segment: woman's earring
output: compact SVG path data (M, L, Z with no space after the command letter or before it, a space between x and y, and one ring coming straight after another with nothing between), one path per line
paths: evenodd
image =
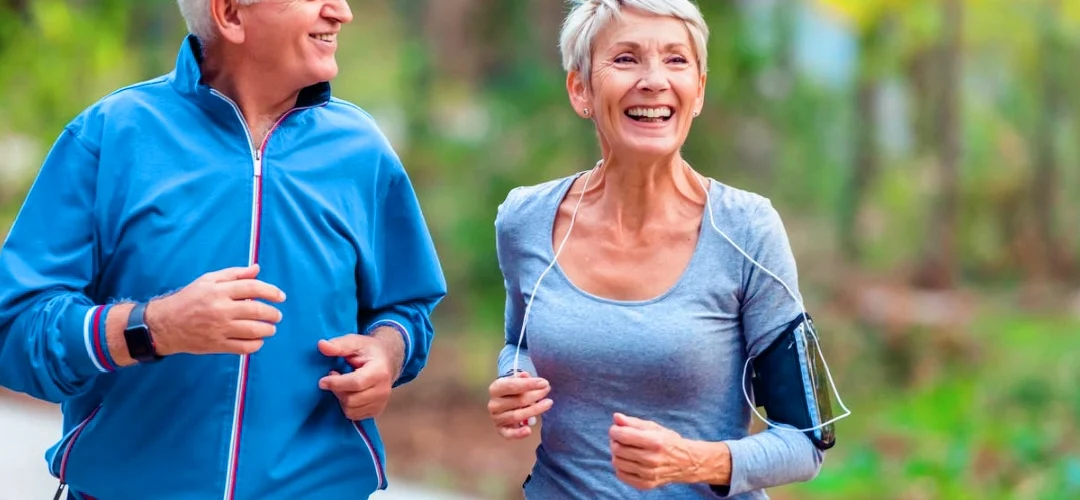
M699 116L700 111L694 111L693 116L695 117Z
M590 115L590 111L588 108L586 108L582 110L584 115L587 119Z

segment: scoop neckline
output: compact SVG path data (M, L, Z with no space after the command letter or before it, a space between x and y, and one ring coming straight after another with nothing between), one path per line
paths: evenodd
M563 184L558 190L553 203L549 208L549 213L546 225L546 242L544 246L553 269L566 284L578 294L595 301L602 303L619 306L643 306L660 302L678 290L688 278L700 258L705 240L709 203L703 208L702 217L693 254L677 280L666 290L651 298L636 300L622 300L605 297L586 291L571 280L555 258L556 248L554 242L554 224L557 218L559 207L566 198L575 181L589 171L582 171L564 179ZM707 195L711 198L714 185L713 179L705 177L708 182Z

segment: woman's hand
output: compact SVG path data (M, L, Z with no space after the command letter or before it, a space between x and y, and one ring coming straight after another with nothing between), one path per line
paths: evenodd
M529 422L550 409L553 403L551 399L545 398L550 391L550 386L547 380L537 377L531 377L528 373L520 372L512 376L502 377L494 381L489 387L490 399L488 405L488 411L500 435L507 439L522 439L530 436L532 431Z
M687 440L677 433L654 422L639 419L616 413L609 434L613 463L618 479L640 490L651 489L671 483L709 482L715 484L726 484L725 475L730 478L730 457L725 443L709 443Z

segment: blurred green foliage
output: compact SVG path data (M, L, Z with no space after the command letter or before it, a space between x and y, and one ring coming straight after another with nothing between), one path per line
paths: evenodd
M840 444L815 482L778 488L775 494L807 498L1080 498L1080 410L1078 321L1066 294L1077 287L1080 213L1080 73L1069 71L1080 57L1080 3L1067 0L774 0L700 2L712 30L707 104L683 151L688 160L707 176L769 196L785 218L799 261L809 307L822 310L819 321L831 326L824 344L852 417L840 423ZM335 93L372 111L397 147L416 184L449 280L452 292L437 313L441 344L458 348L465 357L461 383L484 388L501 341L503 290L494 252L494 212L511 188L590 168L599 157L593 130L570 111L554 38L564 7L556 0L462 0L441 4L431 0L353 2L355 22L342 33ZM184 30L173 2L121 0L0 2L0 174L15 169L6 138L25 137L37 145L32 163L39 162L64 124L91 103L117 88L170 71ZM974 297L971 319L931 327L921 322L919 269L955 271L958 281L941 280L948 292ZM825 56L852 65L850 76L838 79L810 71L799 55L820 41L806 31L811 21L855 45ZM950 218L937 203L948 167L958 172L956 223L946 229L957 238L945 269L922 265L941 243L931 227ZM12 222L35 170L29 167L0 188L0 234ZM860 312L866 282L887 283L885 304L898 319L880 320ZM1019 304L1029 291L1045 288L1034 311ZM952 335L960 336L961 354L941 354ZM953 165L947 153L950 134L956 134L960 154ZM947 6L960 6L961 27L948 24ZM958 65L942 64L951 49Z

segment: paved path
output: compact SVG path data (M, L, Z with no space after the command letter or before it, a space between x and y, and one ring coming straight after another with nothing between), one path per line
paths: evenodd
M49 407L26 406L0 398L0 500L50 500L59 483L46 471L43 455L45 451L59 436L61 426L59 412ZM475 500L464 497L430 491L392 479L391 489L372 495L372 500Z

